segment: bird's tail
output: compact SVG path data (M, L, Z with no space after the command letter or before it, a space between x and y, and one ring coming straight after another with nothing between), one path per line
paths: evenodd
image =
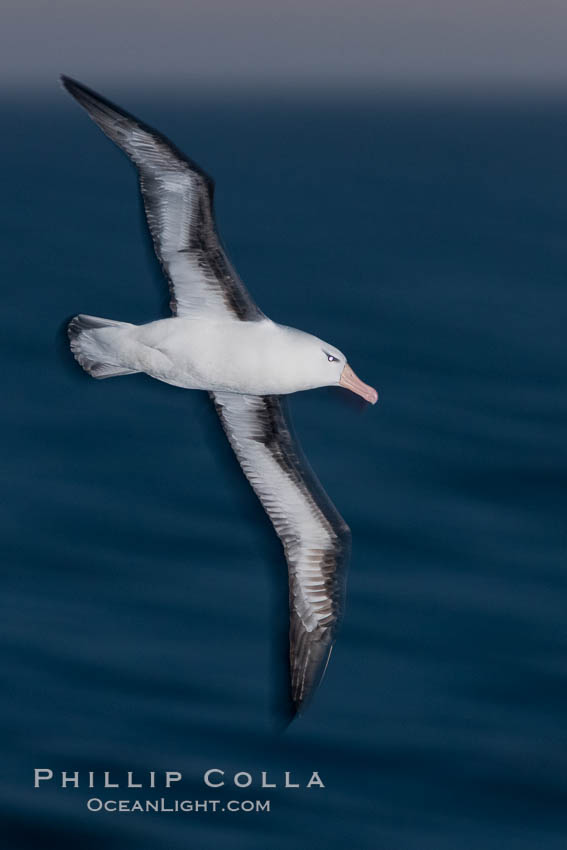
M132 327L132 324L81 314L72 318L67 327L71 350L75 358L85 371L93 377L99 379L135 373L136 370L129 369L120 363L116 343L116 330Z

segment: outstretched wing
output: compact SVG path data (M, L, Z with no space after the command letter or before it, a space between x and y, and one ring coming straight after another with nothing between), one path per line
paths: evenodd
M350 550L350 530L308 466L298 445L291 435L281 397L242 395L225 392L212 393L216 408L227 436L245 474L267 513L283 545L289 571L291 697L297 712L301 709L318 684L325 670L334 641L343 605L347 563Z
M203 314L231 315L237 319L251 321L263 318L263 314L252 299L227 258L216 231L213 209L214 181L194 162L185 156L165 137L85 86L64 76L62 82L67 91L74 97L106 135L120 147L136 165L148 224L156 253L169 283L171 296L170 306L174 315Z

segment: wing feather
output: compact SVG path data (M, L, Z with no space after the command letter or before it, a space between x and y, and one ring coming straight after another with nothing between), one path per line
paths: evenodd
M238 319L252 321L263 318L263 314L250 296L227 257L216 230L213 208L214 182L193 160L180 152L166 137L85 86L67 77L62 77L63 85L108 137L124 151L136 166L148 225L156 253L169 284L171 297L170 306L173 314L181 316L198 314L232 316Z
M346 568L350 551L350 531L309 467L296 440L292 437L282 398L277 396L258 396L216 392L212 396L224 429L242 468L268 515L283 545L289 572L291 697L297 711L301 710L317 686L326 668L342 613L344 599Z

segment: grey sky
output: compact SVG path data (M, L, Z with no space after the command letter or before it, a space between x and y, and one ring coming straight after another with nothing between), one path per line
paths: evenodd
M154 87L209 85L230 90L239 87L315 87L468 86L493 86L523 88L527 86L567 86L567 0L339 0L110 0L2 0L0 16L0 90L50 88L61 71L99 87L105 83Z

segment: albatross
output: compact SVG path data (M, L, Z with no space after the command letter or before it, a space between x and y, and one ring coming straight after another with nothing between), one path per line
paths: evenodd
M223 428L244 473L260 501L283 545L289 576L289 648L290 696L295 712L301 712L321 680L329 660L343 608L346 569L350 551L350 530L311 470L291 432L284 395L325 386L343 386L373 405L378 397L376 390L359 380L339 348L305 332L273 322L256 305L226 255L216 229L213 208L214 183L210 176L161 134L79 82L62 75L62 84L107 136L126 153L136 167L147 221L155 251L170 288L172 316L140 325L81 314L73 318L67 327L71 350L78 363L92 378L101 379L143 372L156 379L178 387L209 392Z

